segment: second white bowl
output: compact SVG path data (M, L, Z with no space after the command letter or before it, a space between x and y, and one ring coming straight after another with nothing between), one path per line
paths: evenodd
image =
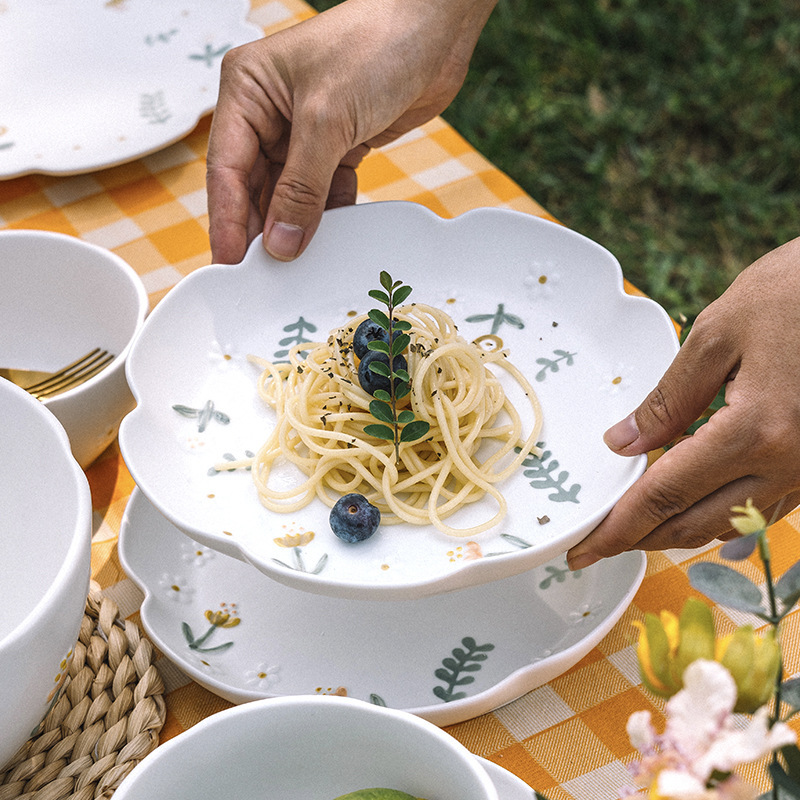
M497 790L478 760L460 743L435 725L405 712L337 696L304 696L287 698L271 698L242 705L214 714L155 750L135 768L116 790L113 800L149 800L168 797L172 800L218 800L225 797L240 800L331 800L354 790L379 787L396 789L426 800L498 800Z
M84 469L115 439L121 418L134 407L135 403L126 381L125 362L131 342L143 323L149 307L147 294L139 276L124 260L112 252L69 235L35 230L7 230L0 233L0 367L56 371L98 346L116 356L110 364L83 384L42 401L65 427L76 459Z

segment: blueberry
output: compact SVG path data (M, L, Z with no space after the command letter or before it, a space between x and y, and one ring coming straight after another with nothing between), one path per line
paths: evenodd
M377 361L387 365L388 367L389 360L387 355L379 351L368 351L360 362L358 370L358 379L361 386L367 393L374 395L375 391L382 389L388 392L390 389L390 383L389 378L374 372L369 368L371 364ZM404 356L398 355L393 357L393 367L395 371L400 370L407 371L407 362Z
M382 341L388 343L389 339L388 332L379 325L370 319L366 319L357 327L353 337L353 350L356 356L360 359L364 358L365 354L369 352L368 347L369 342L374 341Z
M351 543L359 542L367 539L373 535L379 526L381 515L379 509L371 504L362 494L350 493L341 497L336 503L330 513L329 520L331 528L336 536L345 541Z

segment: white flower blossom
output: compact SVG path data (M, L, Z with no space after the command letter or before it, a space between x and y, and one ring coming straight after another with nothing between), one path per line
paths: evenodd
M766 706L758 710L743 728L736 725L733 711L736 701L736 685L730 674L720 663L701 659L691 663L683 675L683 689L670 699L666 707L667 724L664 734L659 737L653 728L649 711L633 713L628 721L627 731L632 744L644 757L632 766L633 777L639 786L655 788L658 797L664 800L750 800L758 796L758 791L732 774L738 766L756 761L783 746L796 742L796 734L781 721L769 728L769 713ZM730 774L728 778L711 787L710 780L713 773Z

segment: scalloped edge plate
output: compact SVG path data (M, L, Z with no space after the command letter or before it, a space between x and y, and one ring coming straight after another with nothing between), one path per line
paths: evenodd
M297 591L270 580L252 567L193 542L176 530L136 488L124 513L119 540L119 558L126 573L146 594L140 609L141 623L158 648L196 682L234 704L266 697L300 694L342 694L412 712L439 725L453 724L492 711L566 672L603 639L629 606L643 579L647 559L641 551L625 553L570 574L562 557L519 576L441 596L389 603L324 597Z
M119 439L123 455L138 486L174 525L201 544L249 562L267 575L290 586L331 596L394 600L427 596L513 576L560 556L592 530L645 469L646 457L627 459L613 454L602 441L602 432L637 406L659 379L677 351L677 334L665 311L651 300L625 294L619 264L608 251L581 235L546 220L502 209L478 209L448 221L415 204L391 201L327 211L309 249L292 265L271 260L256 239L240 265L204 267L181 281L151 313L129 356L126 373L139 406L123 421ZM541 458L532 458L501 486L510 510L498 527L465 540L448 536L431 527L382 526L373 538L354 546L338 540L329 529L327 508L319 500L292 514L269 513L260 503L248 472L217 472L213 466L258 450L275 419L256 394L257 369L246 358L251 353L278 360L293 341L327 336L330 329L374 305L366 293L377 284L381 268L414 287L411 299L447 309L467 340L491 332L501 337L513 360L531 378L544 409ZM488 500L474 504L456 524L469 524L494 513Z
M77 174L124 163L166 147L187 135L216 104L221 59L227 49L264 36L260 28L246 21L251 5L245 0L161 0L157 3L140 3L129 0L84 3L51 0L39 3L12 3L0 10L3 29L3 62L7 67L0 92L0 179L35 173L58 175Z

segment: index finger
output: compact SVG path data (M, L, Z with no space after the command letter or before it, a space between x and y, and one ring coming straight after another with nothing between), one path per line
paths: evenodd
M266 180L266 161L261 154L258 136L236 107L221 98L213 117L208 147L206 177L209 219L209 233L213 260L217 263L237 263L243 257L249 242L260 230L260 225L252 225L253 214L258 214L257 201L250 198L255 190L260 197L260 186L256 191L255 183Z

